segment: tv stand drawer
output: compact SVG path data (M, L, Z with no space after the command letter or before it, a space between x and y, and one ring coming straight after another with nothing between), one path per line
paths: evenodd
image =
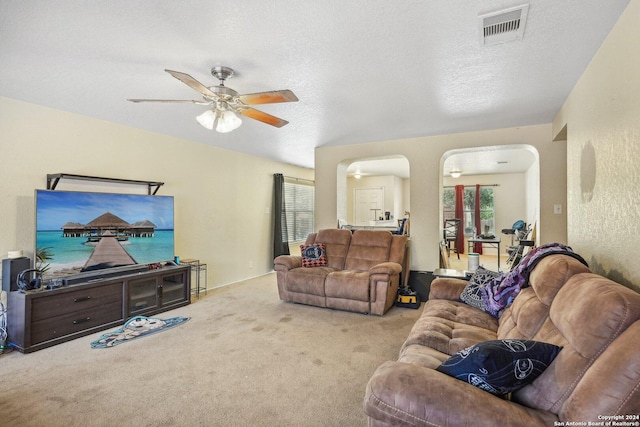
M122 282L119 282L99 287L80 287L76 290L43 298L34 299L32 305L32 321L35 322L68 314L73 314L84 310L97 308L106 305L117 303L122 307L123 295L123 286Z
M33 322L31 330L31 341L33 345L67 336L105 324L121 320L123 320L122 304L119 300L101 306L98 308L89 308L79 311L68 313L55 317Z

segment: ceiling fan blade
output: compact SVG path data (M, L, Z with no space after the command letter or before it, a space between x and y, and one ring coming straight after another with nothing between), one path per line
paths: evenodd
M244 108L237 111L245 116L279 128L289 123L288 121L279 118L255 109L251 108Z
M238 98L244 103L249 105L266 104L271 103L294 102L298 101L298 99L294 93L290 90L279 90L277 91L272 91L256 93L251 94L239 95Z
M165 69L166 73L167 72L177 79L189 86L203 95L211 97L218 97L215 93L188 74L176 71Z
M211 105L211 102L207 101L185 100L173 100L151 99L127 99L127 101L134 102L134 103L147 102L171 103L187 103L201 105Z

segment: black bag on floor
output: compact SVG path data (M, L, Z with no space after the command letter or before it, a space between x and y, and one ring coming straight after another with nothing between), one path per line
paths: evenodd
M419 308L421 303L418 294L414 291L407 287L403 288L399 288L398 293L397 300L395 304L396 306L401 307L417 309Z

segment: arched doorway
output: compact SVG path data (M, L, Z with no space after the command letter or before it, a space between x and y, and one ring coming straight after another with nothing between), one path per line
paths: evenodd
M410 212L409 185L410 176L409 163L405 156L398 155L390 156L350 159L345 160L339 164L337 174L337 219L352 225L364 225L364 222L374 221L382 219L387 225L392 224ZM367 196L366 200L355 200L359 196ZM366 212L360 212L357 210L366 208ZM375 208L371 203L376 204Z
M537 151L533 146L522 144L481 147L449 150L441 157L441 171L443 185L440 192L440 224L444 223L445 218L452 217L451 205L456 186L463 186L464 210L460 231L465 237L463 251L468 248L466 240L475 233L490 235L501 238L500 256L503 263L506 259L506 249L511 243L510 235L502 234L502 230L510 228L518 220L523 220L535 230L534 240L539 240L540 204L540 177L539 156ZM481 194L491 201L493 210L482 208L479 230L475 218L475 212L467 199L475 199L476 188L480 188ZM497 257L497 247L488 247L483 253Z

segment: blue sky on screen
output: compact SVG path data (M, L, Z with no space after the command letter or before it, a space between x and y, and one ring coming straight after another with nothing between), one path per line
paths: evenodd
M173 229L173 196L158 196L123 194L96 193L36 190L36 221L37 231L54 230L60 230L62 226L68 222L73 222L85 224L108 212L119 217L129 223L148 220L155 224L158 229Z

